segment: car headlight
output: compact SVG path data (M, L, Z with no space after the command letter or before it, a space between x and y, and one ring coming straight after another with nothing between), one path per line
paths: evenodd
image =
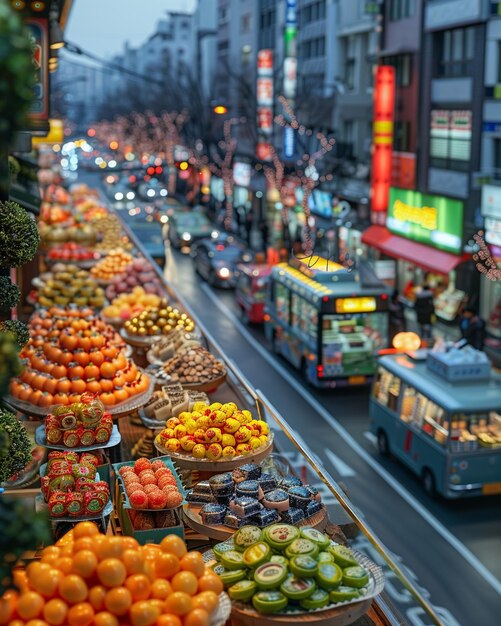
M168 191L165 189L161 189L159 193L160 195L160 196L164 197L168 195Z
M184 241L190 241L192 238L190 233L186 232L185 232L181 235L181 239Z
M249 254L244 254L242 257L242 261L245 262L249 262L253 259L252 258Z
M128 193L127 191L126 198L129 200L131 200L135 198L135 193L133 191L129 191Z
M124 198L124 194L121 192L116 192L114 198L115 196L115 200L119 201L123 199Z
M216 230L215 230L211 232L211 238L216 239L219 237L219 232Z
M148 189L147 192L146 191L148 197L154 197L156 192L155 191L154 189Z
M160 222L164 224L168 222L169 219L167 215L162 215L160 218Z
M231 271L226 267L222 267L217 270L217 273L220 278L225 279L229 278L231 275Z

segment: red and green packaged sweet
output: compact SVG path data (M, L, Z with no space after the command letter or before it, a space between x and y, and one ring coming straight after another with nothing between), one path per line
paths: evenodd
M63 442L66 447L73 448L78 447L80 442L79 434L77 429L71 429L64 432Z
M95 432L96 436L96 442L99 443L104 443L108 442L111 436L111 432L106 426L100 425L96 430Z
M95 497L100 500L103 504L103 508L107 503L109 501L110 497L109 491L96 491L95 493Z
M101 491L105 492L109 494L109 486L107 482L103 481L100 481L93 483L94 489L97 491Z
M59 491L55 491L50 495L48 503L49 512L52 517L60 517L65 515L67 511L66 505L67 499L67 494Z
M66 461L70 463L75 463L79 462L79 455L77 452L68 450L57 450L49 453L48 457L49 461L60 459Z
M103 502L102 496L100 494L103 492L96 492L94 490L83 493L84 515L92 515L101 513L104 508L106 504L107 500Z
M52 477L54 477L72 473L73 464L65 460L57 459L48 461L47 470L47 474Z
M60 416L60 423L63 430L67 430L74 429L77 425L77 419L75 415L72 411L68 411Z
M52 427L46 429L46 439L49 444L58 445L63 439L63 430L59 427Z
M94 430L88 429L84 429L82 433L80 438L82 447L83 446L90 446L94 444L96 439L95 432Z
M51 479L47 476L43 476L41 479L41 490L45 500L47 501L49 493L50 487L50 481Z
M95 474L95 469L92 465L93 473L91 468L88 464L83 464L79 463L72 466L72 474L76 480L80 477L85 477L94 478Z
M100 460L96 454L88 453L83 453L81 454L80 459L80 463L86 464L90 464L96 467L100 464Z
M68 515L77 517L82 515L84 510L84 494L76 492L68 492L67 496L66 504Z
M92 478L88 477L79 477L75 482L75 490L79 492L82 492L94 489L95 484Z
M71 490L75 486L75 481L74 477L70 474L59 476L52 478L49 487L51 491L58 490L65 492Z

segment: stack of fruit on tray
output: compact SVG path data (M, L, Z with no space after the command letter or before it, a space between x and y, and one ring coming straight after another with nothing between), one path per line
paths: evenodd
M192 346L188 345L179 349L176 355L167 360L161 368L156 372L156 377L159 381L163 380L188 386L206 385L219 380L223 379L226 374L226 370L223 363L202 346Z
M180 350L185 347L194 347L200 345L200 341L191 333L188 333L182 329L174 329L166 336L164 336L154 343L149 352L149 357L155 361L159 362L163 362L173 357Z
M183 540L174 534L166 535L159 545L149 544L141 547L133 537L100 535L96 525L88 521L79 523L54 546L48 546L41 551L41 559L31 562L25 569L17 568L14 578L18 590L7 590L0 599L1 623L19 626L26 624L33 626L55 625L86 626L117 626L126 624L130 626L209 626L218 606L223 586L218 576L205 564L201 552L188 552Z
M47 252L47 259L54 262L58 261L71 262L94 261L100 258L100 254L92 250L88 247L74 242L67 242L55 245Z
M159 391L155 391L150 399L142 409L146 418L158 421L159 425L171 417L177 417L182 413L186 411L192 411L196 405L202 403L208 406L209 402L208 396L203 392L199 392L185 389L179 384L165 386Z
M56 305L65 306L71 304L81 307L90 307L100 308L104 306L105 302L104 290L90 274L89 272L72 264L57 263L53 266L52 271L45 274L39 287L36 301L40 306L49 307Z
M187 314L169 305L166 300L162 300L158 307L148 309L136 316L125 322L124 327L126 334L134 338L157 337L167 335L175 329L179 329L189 333L194 330L194 323Z
M68 448L88 447L97 444L104 445L109 441L113 428L113 421L111 415L105 411L104 405L93 394L85 393L81 395L80 400L67 406L63 405L56 406L47 416L45 422L45 437L48 445L62 445Z
M121 275L127 272L133 261L133 257L127 252L120 248L112 250L90 270L93 277L100 281L108 283L118 275Z
M299 478L292 476L282 478L270 473L263 473L259 465L249 463L227 473L216 475L205 481L201 481L188 493L187 500L195 508L201 507L198 513L204 525L225 525L235 529L248 523L263 527L279 521L294 524L298 524L310 518L322 510L321 497L317 489L303 484Z
M104 405L108 407L119 404L147 391L150 385L148 376L140 371L133 362L125 356L123 343L114 329L95 316L91 309L65 309L54 307L46 311L39 311L34 314L30 323L31 338L19 355L27 361L21 376L12 380L10 392L13 397L40 407L46 407L56 404L66 405L79 400L80 394L87 392L98 394Z
M148 308L157 308L161 300L159 296L155 294L148 294L141 286L135 286L130 293L122 293L112 300L111 304L103 308L101 314L105 320L119 320L120 323L133 317L139 314Z
M191 412L185 411L177 417L170 418L166 423L166 428L157 435L156 442L160 449L165 450L170 453L184 453L189 457L196 459L223 460L232 460L235 456L248 455L269 444L269 428L265 421L254 419L250 411L239 409L236 404L232 402L223 404L216 402L210 405L198 401Z
M135 529L140 530L146 530L158 527L167 527L167 523L171 520L170 527L179 519L172 515L158 516L158 511L177 509L184 502L184 494L181 483L173 471L160 459L149 460L145 458L137 459L134 464L122 465L119 470L122 488L127 495L128 502L132 510L131 520ZM162 526L155 526L161 522Z
M82 517L101 514L110 499L110 492L108 484L103 481L96 481L97 468L101 460L96 454L86 453L80 455L75 452L54 451L49 453L48 461L45 473L41 480L41 489L51 517Z
M252 605L258 613L267 614L282 612L305 612L321 609L351 600L361 600L366 595L370 577L368 570L361 566L352 550L342 545L333 543L328 536L308 526L300 529L292 525L279 523L269 526L263 530L253 525L244 526L236 532L231 541L216 545L213 550L218 563L214 567L233 601Z
M160 298L164 293L161 281L151 264L143 257L134 259L124 274L115 276L106 289L106 296L110 301L117 297L119 294L132 292L134 288L139 286L143 288L146 294L155 294Z
M43 246L51 247L52 245L70 241L86 245L91 245L95 242L96 236L96 231L88 224L74 224L70 226L39 224L39 231Z
M131 244L127 236L125 235L119 218L112 214L108 213L103 215L99 214L93 217L90 222L99 234L99 241L94 245L94 249L101 252L107 252L116 248L118 243L122 249L127 250L131 249Z
M69 222L74 223L73 216L71 210L62 206L59 204L45 201L41 203L40 210L39 222L45 225L62 224Z

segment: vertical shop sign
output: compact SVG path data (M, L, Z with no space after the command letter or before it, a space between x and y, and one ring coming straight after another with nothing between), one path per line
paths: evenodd
M49 128L49 97L48 54L49 50L48 21L44 18L26 18L25 23L32 41L33 51L33 60L35 80L33 101L28 112L29 130L48 132Z
M395 89L395 69L390 66L378 66L376 70L374 98L373 143L371 185L371 221L376 224L384 224L387 210L392 171L392 154L393 132Z
M293 108L296 95L297 87L297 52L296 48L297 36L297 0L287 0L284 39L284 66L283 95L288 101L289 106ZM293 158L295 150L295 140L293 128L286 126L284 130L284 154L286 158ZM285 115L286 121L290 121L287 115Z
M257 61L257 118L258 140L256 148L257 157L262 160L271 160L271 147L269 139L272 134L273 116L272 110L274 98L273 75L273 51L270 49L263 49L258 52Z

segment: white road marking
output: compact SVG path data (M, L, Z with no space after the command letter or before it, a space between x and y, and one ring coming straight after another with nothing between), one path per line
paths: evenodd
M374 445L377 445L377 436L372 433L368 431L367 431L363 433L364 438Z
M491 571L480 562L478 558L409 492L361 446L337 420L327 411L323 405L302 386L298 385L298 381L257 341L241 323L237 317L222 304L207 284L202 283L201 287L214 304L234 325L248 342L303 398L312 408L345 442L355 452L427 523L497 592L501 597L501 583Z
M352 477L356 475L356 472L346 463L342 459L336 455L329 449L325 448L324 451L325 454L337 472L341 477Z

